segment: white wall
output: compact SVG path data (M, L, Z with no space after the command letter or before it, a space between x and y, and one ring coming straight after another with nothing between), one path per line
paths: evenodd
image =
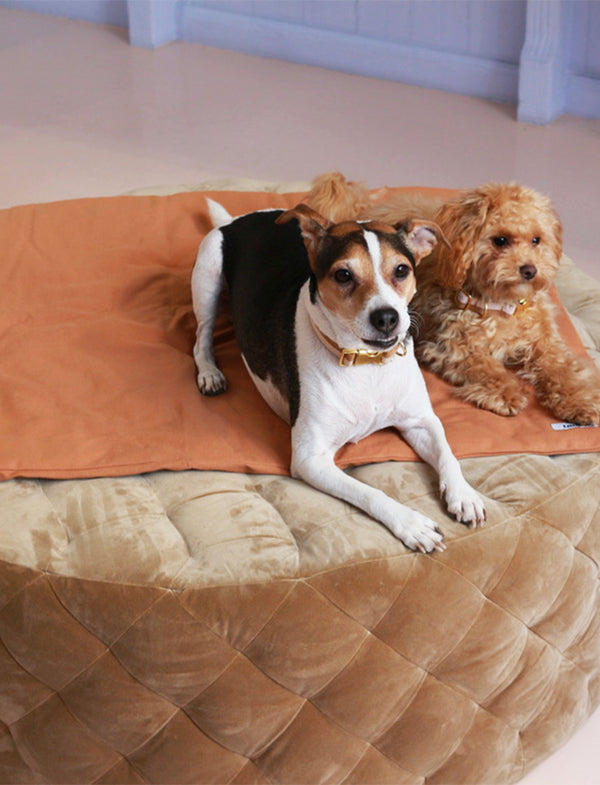
M564 112L600 119L600 0L0 0L0 4L129 27L130 40L134 45L154 47L179 39L250 53L456 92L517 105L518 120L545 124Z
M126 28L128 24L128 17L127 0L0 0L0 6L15 8L69 18L83 20Z

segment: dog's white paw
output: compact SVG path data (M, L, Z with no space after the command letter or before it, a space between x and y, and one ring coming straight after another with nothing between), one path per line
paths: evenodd
M443 542L443 535L438 529L434 521L421 513L391 498L379 490L376 494L376 503L368 509L363 508L388 528L394 536L403 542L408 548L425 553L445 550L446 546Z
M467 524L472 528L485 525L486 513L483 501L477 492L463 479L460 483L456 483L452 485L441 485L440 489L447 506L448 512L460 522Z
M390 531L410 549L426 553L434 551L444 551L446 547L443 541L443 536L437 528L435 523L427 517L413 511L409 521L401 524L389 525Z
M217 395L223 392L227 389L227 383L226 378L222 372L215 366L198 371L197 381L200 392L204 395L210 396Z

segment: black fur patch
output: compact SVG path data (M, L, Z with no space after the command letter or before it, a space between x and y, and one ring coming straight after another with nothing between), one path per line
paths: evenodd
M223 236L224 273L231 292L234 328L238 345L253 373L264 380L269 379L289 401L291 425L299 415L300 389L297 364L294 322L299 291L310 274L308 259L297 220L279 225L274 222L283 210L250 213L221 228Z

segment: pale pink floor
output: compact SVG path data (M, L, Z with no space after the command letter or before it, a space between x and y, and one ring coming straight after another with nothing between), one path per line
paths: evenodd
M596 252L600 212L600 121L564 116L545 128L516 123L514 107L451 94L228 52L193 44L172 44L154 51L130 47L122 30L0 8L0 207L69 198L112 195L142 187L169 184L193 184L209 178L238 177L307 182L320 172L337 169L374 187L386 184L467 187L493 180L517 180L552 196L565 224L565 251L589 274L600 280L600 259ZM600 714L598 710L575 737L521 782L525 785L600 785Z

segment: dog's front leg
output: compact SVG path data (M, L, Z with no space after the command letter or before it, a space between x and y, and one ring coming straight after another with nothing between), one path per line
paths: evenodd
M423 552L440 551L445 549L442 535L437 529L435 523L420 513L394 500L386 494L348 475L335 465L332 452L325 454L294 455L291 468L293 476L316 488L353 505L385 525L389 530L409 548Z
M454 362L450 357L440 356L436 346L432 352L428 346L421 348L420 355L424 363L455 387L454 392L456 396L477 406L503 416L514 416L526 407L528 400L528 388L513 371L507 369L504 364L485 351L472 350L467 357L461 357L460 362Z
M464 478L461 468L448 443L440 420L433 413L429 416L412 418L402 425L401 432L406 441L410 444L418 455L438 472L440 492L446 503L448 511L458 520L473 527L484 524L486 515L484 505L479 495Z
M455 391L457 396L479 407L503 416L514 416L525 408L528 402L528 391L516 374L508 369L500 362L491 356L474 354L465 361L459 373L463 376L463 382Z
M533 384L539 401L557 417L568 422L583 425L600 425L600 374L592 361L577 357L568 351L562 342L546 340L542 347L524 368L522 375Z

